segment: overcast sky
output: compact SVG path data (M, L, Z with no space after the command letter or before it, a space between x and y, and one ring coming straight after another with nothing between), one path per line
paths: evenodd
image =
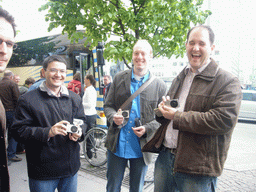
M253 65L254 65L255 56L255 45L256 41L255 36L256 26L255 24L256 12L254 8L255 0L211 0L209 5L209 0L204 0L204 4L203 8L208 8L210 4L212 15L210 18L210 23L216 35L216 49L220 50L220 54L225 57L226 61L225 66L230 67L235 60L239 60L239 62L243 64L241 70ZM46 0L3 0L0 3L4 9L8 10L15 18L18 26L17 29L20 31L17 36L17 41L21 41L61 33L61 29L55 29L49 33L47 30L49 24L45 20L45 16L46 12L38 12L39 7L47 2Z
M49 33L47 30L49 24L45 20L45 16L46 12L39 12L38 9L39 8L47 2L46 0L3 0L0 3L4 9L8 10L15 18L17 26L17 28L20 32L18 34L16 38L17 41L21 41L45 36L49 36L49 35L61 33L61 29L55 29Z

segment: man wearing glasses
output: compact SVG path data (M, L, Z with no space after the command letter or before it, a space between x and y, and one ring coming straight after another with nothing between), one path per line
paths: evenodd
M9 61L12 55L14 46L15 46L15 41L14 39L16 35L16 32L14 18L6 11L0 7L0 73L4 72ZM1 101L0 99L0 135L0 153L1 151L0 160L1 161L0 168L0 191L3 192L7 192L10 190L9 183L9 176L7 164L6 141L5 133L6 131L6 121L5 110Z
M64 82L66 78L66 69L67 65L66 60L62 57L57 55L53 55L46 58L43 62L43 68L42 73L46 80L36 89L28 92L20 97L16 111L12 128L15 138L21 142L25 143L29 182L30 191L35 192L45 192L59 190L57 191L73 192L77 192L77 173L80 167L80 148L79 144L84 138L86 128L85 125L77 126L79 131L72 133L68 130L69 125L74 123L74 118L81 119L84 123L85 119L84 110L82 104L81 97L65 87Z

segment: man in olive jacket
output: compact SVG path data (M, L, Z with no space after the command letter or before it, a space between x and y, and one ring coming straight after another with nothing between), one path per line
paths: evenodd
M220 68L213 59L209 58L214 48L214 34L210 27L206 26L198 26L193 28L188 32L186 46L187 54L189 61L189 65L175 78L167 95L159 105L159 109L163 116L158 117L157 120L162 123L160 131L164 131L163 137L158 140L162 142L162 149L160 152L155 165L155 191L160 192L169 191L215 191L217 178L222 173L230 143L233 130L236 124L242 97L241 88L238 78ZM165 104L170 99L178 99L179 106L175 108Z
M154 110L162 99L166 92L166 84L161 80L156 78L126 107L122 110L129 110L129 117L124 118L121 114L117 113L120 109L121 105L141 86L153 77L149 71L148 66L153 54L151 45L145 40L139 40L135 45L133 49L133 61L134 65L133 69L120 72L116 75L112 84L111 85L104 107L104 111L110 124L108 131L106 142L106 146L108 149L108 166L107 177L108 181L107 186L107 191L110 192L120 191L120 190L125 168L129 160L130 164L130 192L142 191L144 183L144 179L147 170L147 166L152 160L152 154L148 153L142 153L141 149L145 144L153 135L160 124L155 119ZM135 127L135 121L138 117L142 124Z
M0 7L0 73L4 72L9 61L12 55L15 44L16 28L15 30L16 24L15 26L14 18L5 10ZM6 121L5 110L1 101L0 99L0 153L1 151L0 160L0 191L3 192L7 192L10 190L9 183L9 176L7 164L6 142L6 133L5 135L6 129Z

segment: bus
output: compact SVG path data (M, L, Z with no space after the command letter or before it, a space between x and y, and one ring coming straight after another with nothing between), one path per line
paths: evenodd
M77 72L80 72L81 76L81 80L82 88L84 88L84 79L87 74L92 74L96 80L97 102L96 111L97 109L97 126L106 128L106 118L103 111L103 70L105 63L103 56L103 44L99 43L97 47L95 47L90 50L90 45L84 45L86 38L82 39L77 42L71 42L68 38L68 34L59 34L57 35L50 36L24 41L17 43L17 49L13 50L13 55L7 67L7 70L11 70L14 74L20 76L20 81L19 86L23 85L25 81L28 77L32 77L36 80L40 79L40 72L42 68L42 63L43 59L50 55L56 54L61 56L66 59L68 64L67 69L67 74L65 83L67 87L69 82L73 79L73 75ZM4 76L2 73L0 77Z

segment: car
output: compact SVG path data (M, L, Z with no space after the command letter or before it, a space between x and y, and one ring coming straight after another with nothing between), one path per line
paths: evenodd
M243 121L251 121L256 122L256 91L254 90L242 90L243 96L243 98L241 104L240 110L238 118L238 120Z

